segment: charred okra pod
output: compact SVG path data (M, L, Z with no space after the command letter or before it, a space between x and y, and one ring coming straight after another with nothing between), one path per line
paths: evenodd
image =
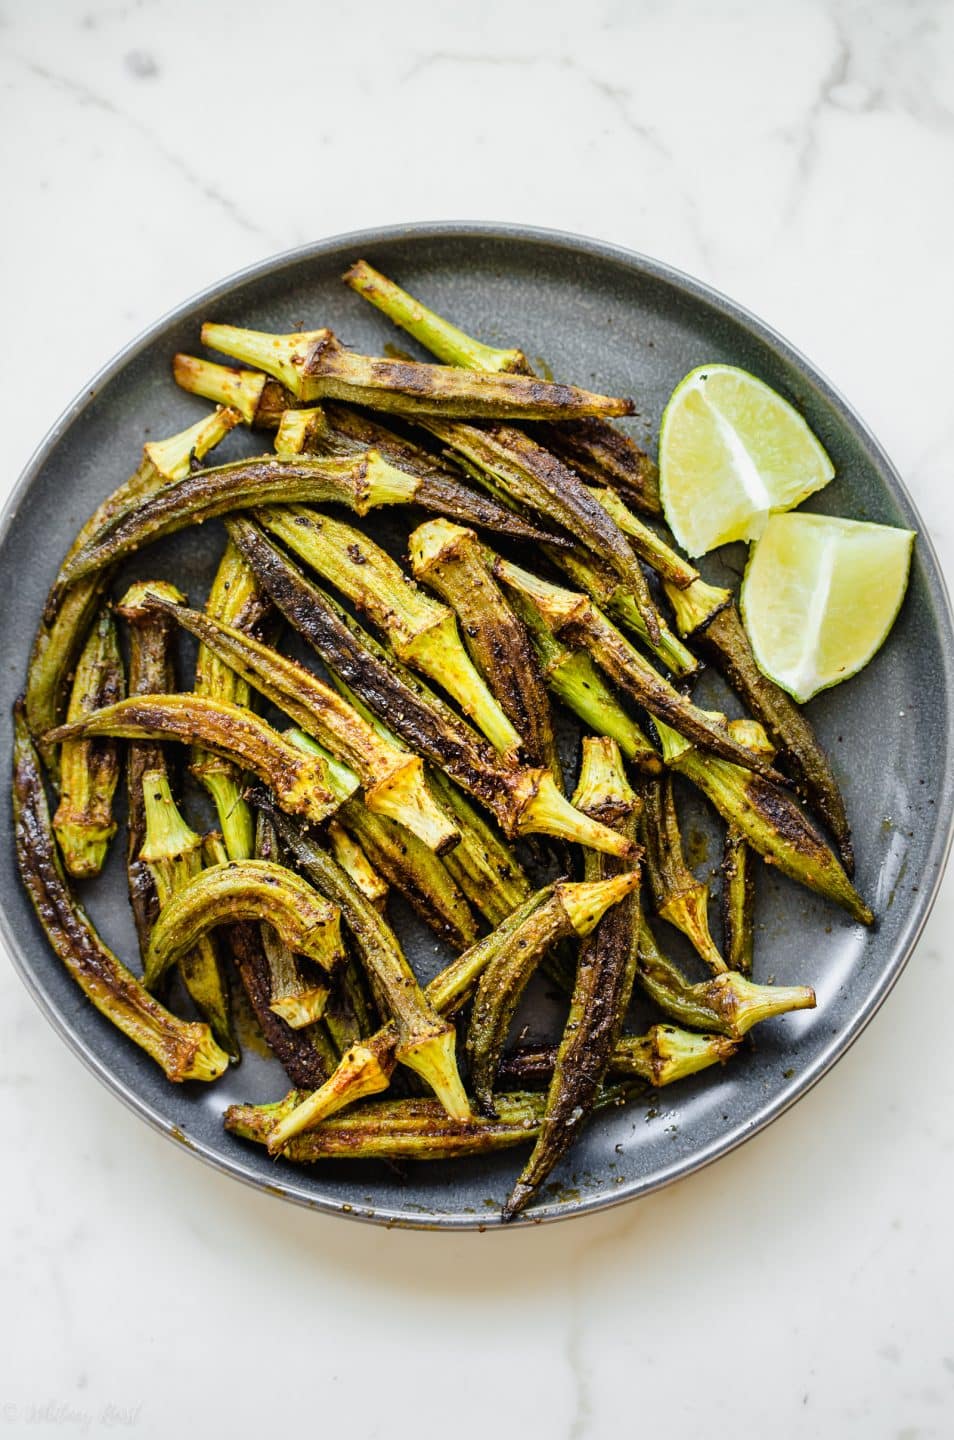
M142 778L145 819L145 837L139 856L149 868L157 896L160 915L174 897L183 891L203 871L202 839L186 824L173 799L165 770L145 771ZM218 1043L236 1063L239 1058L239 1050L231 1027L228 995L218 954L210 936L201 935L193 948L182 952L179 958L179 970L187 990L203 1017L207 1020Z
M636 964L635 938L640 911L638 885L617 905L608 911L581 947L568 1018L557 1052L542 1128L532 1152L503 1209L503 1220L510 1220L523 1210L576 1138L580 1125L593 1106L614 1054L633 987ZM584 738L580 779L573 799L577 807L634 837L641 803L627 781L618 747L606 737ZM620 861L590 852L585 857L586 880L606 884L619 875Z
M737 971L728 971L694 984L689 983L678 968L662 953L649 926L644 920L640 927L638 943L637 978L640 985L665 1013L680 1024L704 1031L715 1031L737 1041L756 1024L793 1010L815 1008L815 991L809 986L756 985Z
M588 933L614 896L597 887L584 884L557 883L534 893L491 934L482 938L448 966L426 988L425 995L437 1014L451 1016L464 1005L486 968L499 956L527 955L536 960L553 944L572 933ZM387 1088L396 1063L397 1028L391 1021L346 1057L324 1087L296 1103L270 1132L268 1142L271 1153L279 1153L288 1142L355 1100Z
M181 355L174 359L174 378L186 389L211 399L232 395L247 424L276 431L275 451L285 459L304 454L357 458L374 449L386 462L416 478L412 499L416 505L471 525L496 531L520 540L560 542L558 536L548 534L461 482L460 474L442 459L369 417L334 403L297 411L298 400L279 383L256 371L237 370Z
M471 1081L475 1096L482 1113L493 1114L493 1082L509 1029L519 1001L541 957L541 952L532 946L505 945L494 956L482 973L476 989L473 1010L467 1036L467 1049L471 1064ZM587 882L582 896L589 907L585 916L578 916L572 928L584 939L596 926L607 910L617 905L638 887L639 879L638 871L625 871ZM624 948L627 956L630 948L627 944Z
M723 1064L737 1052L739 1042L718 1034L702 1034L665 1024L654 1024L644 1035L619 1037L609 1062L609 1074L643 1080L656 1087L667 1086L717 1064ZM549 1082L553 1074L557 1057L557 1047L524 1048L505 1056L498 1072L498 1081L506 1088Z
M614 739L626 759L636 764L645 774L659 774L662 769L662 763L656 750L639 726L622 707L613 691L596 668L588 653L570 648L556 637L537 608L525 596L515 590L510 593L515 609L520 616L532 641L546 683L556 697L594 732Z
M696 951L714 973L722 973L727 967L710 933L708 917L709 885L697 880L686 864L674 798L671 776L646 783L642 790L644 808L642 832L647 876L656 913L680 930L688 937Z
M313 1088L322 1085L338 1063L338 1055L321 1020L296 1030L272 1009L272 968L262 942L263 926L246 921L225 927L223 940L232 958L253 1014L270 1049L282 1065L293 1084ZM226 864L229 858L221 836L218 832L210 832L203 838L203 857L207 866Z
M545 833L607 849L612 853L626 853L626 843L619 835L578 814L556 788L551 776L542 770L508 765L457 715L320 590L249 521L229 521L229 530L279 609L320 657L373 712L384 719L404 742L446 773L492 812L509 839L527 833Z
M307 756L284 740L270 725L247 711L225 702L214 702L194 695L134 696L90 715L84 720L49 733L51 743L85 736L104 735L133 739L167 738L212 750L255 774L274 790L281 804L295 813L302 813L317 824L338 808L342 798L331 789L326 765L318 756Z
M427 421L427 428L479 472L485 472L512 500L548 521L558 524L615 573L634 600L651 643L660 640L661 625L641 564L624 533L576 475L526 434L509 426L478 427L440 421Z
M228 1058L215 1041L207 1024L201 1022L183 1023L156 1001L101 939L71 891L59 861L37 753L30 738L23 703L18 703L15 712L13 811L16 849L20 874L42 928L55 954L93 1005L158 1064L170 1080L214 1080L227 1068Z
M587 596L560 588L495 555L492 561L494 572L508 588L519 593L537 607L549 628L575 646L585 647L600 666L619 687L658 721L665 721L700 747L724 758L762 771L771 769L769 762L749 751L733 739L724 722L712 718L673 688L636 650Z
M52 821L67 873L84 879L98 874L104 865L109 843L117 829L111 808L119 775L119 755L115 741L104 739L78 739L62 746L60 756L60 800ZM125 682L114 622L109 610L102 609L79 656L66 721L73 724L99 708L124 698Z
M174 601L185 600L180 591L166 582L131 585L116 608L126 622L129 642L129 664L128 687L130 696L170 693L176 688L171 644L172 624L164 615L145 609L142 602L146 593L160 594ZM166 771L165 750L159 741L139 739L126 746L127 837L126 852L127 885L141 956L145 955L151 931L159 911L159 902L152 874L140 855L147 831L142 779L147 771Z
M372 814L358 799L346 801L339 813L342 825L353 841L360 844L374 867L434 933L456 951L462 951L476 939L477 929L466 899L446 862L457 854L458 846L442 860L409 830L384 816Z
M306 501L343 504L361 515L379 505L413 503L421 486L413 477L390 466L373 451L352 459L302 457L292 460L264 456L212 468L195 470L112 517L95 531L81 548L66 558L54 588L54 594L151 542L190 526L255 505Z
M35 638L29 664L25 702L29 726L38 743L58 723L67 682L109 577L107 571L99 571L64 594L54 586ZM146 444L138 470L99 506L77 535L67 555L67 560L81 551L98 531L120 513L138 504L154 491L188 474L193 455L201 458L241 421L237 411L221 410L165 441ZM43 747L48 761L54 759Z
M316 409L286 411L275 438L275 452L287 459L306 452L343 458L373 451L387 463L416 477L414 504L464 524L501 533L511 538L537 543L545 542L559 548L567 542L558 534L543 529L488 494L463 483L459 469L451 467L449 460L384 427L378 420L333 403Z
M259 926L246 922L230 926L227 931L227 943L252 1010L267 1043L293 1084L312 1089L323 1084L338 1063L338 1056L322 1023L317 1022L296 1030L272 1009L271 970L263 945Z
M521 741L528 762L549 768L559 786L563 785L547 692L527 632L487 568L482 545L474 531L443 520L431 520L418 527L409 538L410 560L415 577L437 593L456 612L470 657L492 690Z
M306 977L295 954L272 926L264 922L260 926L261 941L269 972L269 1008L293 1030L302 1029L319 1021L324 1013L329 997L328 983ZM260 810L255 819L254 859L280 863L279 846L272 821Z
M731 603L732 598L730 590L708 584L694 567L673 549L653 530L632 513L615 491L603 489L592 492L614 518L637 552L661 577L666 594L673 608L679 632L684 637L693 633Z
M560 550L548 545L544 551L555 565L563 570L572 583L585 591L596 604L610 613L636 635L658 660L677 677L686 678L698 672L699 664L696 658L671 630L663 618L659 617L657 639L651 637L631 592L621 585L614 573L601 562L576 550Z
M477 341L426 307L361 259L344 274L345 282L447 364L495 373L534 374L522 350L492 347ZM609 483L626 491L645 511L660 513L657 466L631 439L601 418L576 420L541 428L542 440L580 474L593 476L599 484Z
M250 636L205 614L157 598L156 605L202 642L204 646L317 739L339 759L355 771L364 787L364 801L369 809L400 821L437 853L456 844L458 832L428 792L422 760L401 745L383 739L352 706L304 666Z
M321 1122L316 1128L291 1140L283 1152L290 1161L304 1164L333 1158L435 1161L487 1154L530 1142L538 1132L543 1110L543 1096L532 1091L499 1095L495 1120L474 1116L464 1119L451 1119L436 1100L421 1098L377 1101ZM298 1098L294 1092L285 1100L269 1106L233 1105L225 1112L225 1128L242 1138L262 1144L270 1144L274 1130ZM599 1106L622 1103L626 1094L624 1087L610 1087L601 1094Z
M704 754L666 725L657 725L667 763L700 789L728 823L735 824L751 846L768 861L790 878L842 906L856 920L865 925L874 924L874 916L852 884L832 850L790 793L753 769Z
M721 907L724 951L726 962L730 969L750 974L752 969L754 946L754 915L755 885L753 853L745 837L735 824L731 823L726 828L722 864Z
M340 909L373 989L390 1015L399 1035L395 1053L397 1060L417 1073L437 1096L448 1115L465 1120L471 1110L459 1076L456 1060L456 1033L453 1024L440 1018L423 993L394 933L379 912L371 906L333 859L306 837L281 814L275 813L274 820L282 845L290 852L299 868Z
M432 788L453 817L461 835L460 844L443 858L444 866L472 906L495 928L532 894L530 882L512 849L449 779L439 771L433 771L430 777ZM477 938L475 933L468 944Z
M848 875L853 874L854 862L850 830L843 798L828 759L819 743L811 725L791 698L759 671L735 603L723 608L698 631L698 638L704 650L753 714L762 722L794 781L810 806L831 832L836 842Z
M399 659L441 686L498 750L506 755L519 749L521 738L470 659L461 640L454 612L421 591L386 552L355 528L324 515L296 507L256 511L256 519L321 576L343 594L385 634Z
M687 560L675 550L653 529L632 512L614 489L593 487L590 493L607 511L629 540L634 550L663 580L684 591L700 579L699 571Z
M245 781L242 771L221 756L197 747L191 755L190 772L207 790L216 808L222 835L230 860L251 859L254 843L254 822L248 805L243 796ZM244 633L255 634L269 608L251 568L231 543L227 541L205 607L209 617ZM227 701L242 708L250 707L251 693L247 680L204 644L200 643L195 668L194 692L204 698Z
M337 817L352 840L360 844L375 866L422 920L455 951L465 950L476 938L477 928L466 900L442 860L409 830L383 815L373 813L356 797L344 800ZM322 754L316 742L299 730L290 729L286 738L308 753ZM340 774L342 766L329 767L333 778Z
M154 986L169 966L196 945L200 937L222 924L247 920L267 921L294 952L303 954L330 973L343 960L338 909L299 876L272 861L253 860L208 867L193 878L163 906L151 938L145 964L145 984Z
M209 323L202 326L202 343L247 365L256 365L277 379L301 401L336 399L392 413L410 415L540 419L569 419L581 416L619 416L634 413L631 399L603 396L572 386L553 384L525 376L462 371L456 367L365 356L346 350L327 329L281 336Z

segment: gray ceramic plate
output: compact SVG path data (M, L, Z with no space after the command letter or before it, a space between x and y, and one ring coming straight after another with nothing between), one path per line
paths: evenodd
M396 228L333 239L261 264L188 302L130 345L84 391L41 446L5 509L0 552L5 588L0 749L9 754L11 703L22 686L31 637L58 561L85 515L133 468L144 439L174 432L202 414L203 404L177 391L168 372L172 352L197 348L199 321L209 316L271 331L328 324L354 346L375 354L397 337L391 326L338 282L347 263L363 255L487 341L519 345L558 375L607 392L636 394L642 413L635 432L653 436L672 386L691 368L708 360L738 363L797 403L835 462L838 478L815 502L818 508L919 530L909 594L886 648L858 678L813 702L809 712L836 764L854 826L860 888L879 916L878 929L867 934L830 907L768 872L760 875L757 976L815 985L819 1008L760 1027L732 1065L596 1118L545 1194L534 1219L563 1218L639 1196L712 1161L757 1132L806 1092L847 1049L885 998L911 953L935 895L951 837L952 616L931 544L895 470L866 427L823 378L776 334L730 301L658 263L592 240L515 228L451 224ZM243 1064L213 1088L169 1086L155 1067L88 1006L49 951L18 882L9 828L0 861L3 933L16 965L42 1010L85 1063L126 1103L163 1132L241 1180L317 1209L410 1226L491 1226L521 1158L516 1151L488 1160L394 1169L355 1162L296 1170L223 1133L219 1115L230 1100L274 1098L285 1088L277 1065L248 1049ZM193 599L203 599L220 550L221 532L211 525L140 555L132 573L186 577ZM124 955L135 954L121 867L117 858L84 898L107 939ZM708 818L685 796L688 828L701 875L713 868L719 840ZM413 962L427 975L440 963L432 942L403 915L400 923ZM730 551L709 577L736 580L741 556ZM536 994L527 1017L542 1026L546 997ZM228 437L231 450L265 447L244 435ZM712 680L703 698L723 699ZM683 956L673 932L666 946Z

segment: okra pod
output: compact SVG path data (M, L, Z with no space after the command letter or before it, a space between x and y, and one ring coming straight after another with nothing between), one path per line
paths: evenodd
M384 719L401 740L451 776L460 786L489 809L510 839L525 833L546 833L624 854L627 846L620 836L576 813L545 771L509 765L461 719L400 662L386 652L329 597L316 586L249 521L229 521L230 533L248 559L279 609L320 657L371 710Z
M558 548L567 543L559 534L543 529L489 495L463 483L458 467L452 467L448 459L384 427L378 420L340 405L330 404L315 410L288 410L283 418L275 439L275 452L287 458L303 453L325 454L342 458L373 450L387 463L417 478L414 505L467 525L499 532L513 539L550 544Z
M263 946L259 926L246 922L230 926L227 931L227 943L252 1009L266 1042L279 1060L293 1084L315 1089L325 1082L336 1066L338 1057L320 1021L298 1030L291 1028L283 1018L271 1009L271 971Z
M417 478L412 497L416 505L472 525L502 533L516 539L561 544L560 540L461 483L460 474L444 460L371 418L334 403L300 410L295 396L261 372L232 369L188 356L175 357L174 376L184 388L212 399L231 394L248 424L276 431L275 452L285 459L304 454L357 458L374 449L387 463Z
M587 596L558 587L495 555L492 560L493 571L507 588L522 594L537 607L546 622L559 637L565 635L571 645L585 647L604 671L632 699L645 708L658 721L663 720L703 748L726 759L762 770L770 770L770 763L734 741L725 724L710 717L673 688L636 650Z
M588 415L615 416L633 414L633 400L595 394L577 387L554 384L519 375L467 372L455 367L364 356L345 349L328 329L281 336L207 322L202 328L202 343L247 365L256 365L277 379L301 401L336 399L391 413L410 415L540 419L566 419Z
M305 976L295 954L271 925L264 921L260 926L261 941L269 972L269 1008L292 1029L297 1030L320 1021L328 1004L329 986L325 980L318 981ZM279 845L272 820L260 809L256 815L253 848L255 859L281 863Z
M548 1092L544 1120L535 1147L503 1208L504 1221L510 1220L523 1210L576 1138L581 1123L593 1107L615 1051L632 991L637 959L635 939L641 913L637 884L623 900L605 913L593 933L581 947L567 1022L557 1052ZM581 771L574 801L577 807L633 837L636 832L641 804L626 777L619 748L607 737L584 738ZM608 884L619 875L620 861L588 851L584 859L586 881Z
M438 797L453 816L461 837L459 845L442 859L444 866L470 903L492 927L496 927L531 895L531 885L515 853L495 828L488 824L463 793L442 773L435 770L430 773L430 782ZM473 933L468 944L477 938Z
M242 771L221 756L198 747L191 754L190 771L208 792L215 806L223 838L230 860L251 859L254 843L254 821L243 795L245 779ZM270 607L262 594L254 573L231 542L227 540L205 607L208 617L248 634L256 635ZM245 709L251 704L251 693L247 680L204 644L200 643L195 666L194 693L215 700L224 700Z
M471 1112L456 1065L456 1034L453 1024L439 1018L422 991L394 933L384 919L364 897L330 855L317 846L277 811L272 817L282 844L305 876L339 907L376 995L380 997L398 1032L396 1059L416 1072L438 1097L448 1114L462 1120Z
M116 609L126 622L129 645L128 689L130 696L170 693L176 688L171 644L172 622L165 616L143 606L146 593L160 594L174 601L185 600L180 591L165 582L135 583L128 589ZM141 956L145 955L152 928L158 915L159 903L154 881L148 866L139 856L147 833L142 779L147 771L166 771L165 750L159 741L141 739L128 743L125 756L127 807L126 865L128 890Z
M112 809L113 798L119 777L120 762L117 746L113 739L77 739L62 746L60 754L60 799L52 821L66 870L73 877L86 878L97 875L105 862L108 846L117 829ZM114 621L108 609L104 608L96 619L77 663L66 722L75 723L94 711L124 698L125 681Z
M591 494L607 511L621 530L626 535L635 551L661 578L679 589L687 588L700 579L699 571L687 560L675 550L652 528L631 511L617 491L607 488L591 487Z
M376 1101L320 1122L314 1129L291 1140L283 1152L286 1158L299 1164L328 1159L357 1159L438 1161L487 1154L530 1142L538 1132L543 1110L543 1096L532 1091L498 1096L498 1116L494 1119L472 1116L466 1119L451 1119L436 1101L426 1098ZM277 1125L297 1098L293 1095L272 1106L231 1105L225 1113L225 1128L241 1138L268 1145ZM623 1103L627 1092L619 1086L611 1087L600 1096L600 1106Z
M361 845L375 868L434 933L456 951L463 950L476 939L477 928L467 901L446 862L457 854L458 846L441 859L405 827L381 815L374 815L357 799L346 801L339 813L341 823L352 839Z
M623 1036L618 1039L609 1062L609 1074L643 1080L656 1087L667 1086L717 1064L723 1064L738 1051L739 1042L718 1034L703 1034L658 1022L641 1036ZM522 1047L504 1057L498 1072L498 1081L507 1088L550 1082L556 1064L557 1047Z
M172 360L173 379L182 389L237 411L247 426L269 430L278 428L286 411L297 403L294 396L281 384L261 371L226 366L178 352Z
M157 1062L169 1080L215 1080L229 1063L205 1022L183 1022L156 1001L104 943L70 890L58 857L38 756L31 740L23 702L18 702L15 711L13 810L16 851L21 878L52 949L87 998L110 1021Z
M492 933L479 940L435 977L425 989L426 997L438 1014L452 1016L464 1005L484 971L497 957L517 954L539 959L554 943L571 934L587 934L611 900L604 887L557 882L534 893ZM397 1028L391 1021L344 1058L338 1070L325 1085L286 1111L267 1137L271 1153L284 1149L288 1142L354 1100L386 1089L396 1064Z
M792 879L841 905L854 919L867 926L875 923L873 914L850 881L838 859L792 795L755 770L702 753L666 725L657 725L667 763L701 789L728 823L735 824L751 846L767 861Z
M654 640L650 635L632 593L620 584L614 573L602 563L575 550L559 550L547 545L545 552L553 563L563 570L573 585L586 592L600 608L610 613L636 635L657 659L679 678L693 676L700 669L698 660L672 631L662 616L658 617L658 637Z
M353 527L322 514L295 506L255 511L255 519L341 593L385 635L400 660L442 686L500 753L507 754L519 750L520 736L472 662L460 638L454 612L420 590L385 551Z
M148 866L157 894L159 913L203 871L202 839L188 826L174 802L165 769L145 772L142 777L143 799L145 815L145 836L139 857ZM212 938L202 934L192 948L179 954L179 970L187 990L220 1045L234 1063L241 1055L231 1027L228 994L219 957Z
M647 877L656 913L687 936L698 954L714 973L722 973L727 967L711 935L708 918L709 887L705 882L698 881L685 862L671 776L650 781L641 788L644 807L642 833Z
M327 822L326 833L335 859L368 901L383 913L390 887L387 881L375 868L361 844L336 819Z
M144 970L145 983L152 988L170 966L195 945L199 938L223 923L256 920L268 922L291 949L308 957L330 973L343 959L338 908L295 873L273 862L261 860L240 861L205 868L171 897L160 913L152 934Z
M453 894L466 912L466 900L495 927L531 893L530 884L513 850L496 829L485 820L462 792L439 770L431 768L428 773L428 783L447 813L452 816L460 835L459 843L441 859L449 877ZM384 736L393 738L393 732L337 677L336 686ZM453 949L464 950L477 937L472 927L469 936L462 944L450 939ZM407 860L412 860L415 840L409 848L402 842L407 840L406 832L398 832L402 838L401 851L408 850ZM405 881L398 875L393 882L407 898ZM419 909L418 913L440 933L426 913ZM343 809L350 814L350 804Z
M321 1020L295 1030L271 1008L273 975L271 962L265 952L262 937L265 926L245 921L226 927L225 940L254 1015L264 1038L294 1084L310 1088L320 1087L338 1064L338 1055ZM203 857L208 867L227 863L229 858L221 834L214 831L203 836Z
M281 804L295 813L302 813L317 824L338 808L341 798L331 789L326 765L318 756L307 756L284 740L270 725L247 711L225 702L210 701L194 695L135 696L96 712L81 721L50 732L48 738L52 743L84 736L104 735L134 739L167 738L213 750L254 773L274 790Z
M517 348L496 348L477 341L422 304L361 259L344 274L345 283L369 301L445 363L495 373L534 374L524 353ZM570 421L554 426L541 427L542 441L568 462L576 472L593 476L600 483L608 482L628 492L640 507L653 513L660 513L657 466L631 439L601 418Z
M537 608L520 592L512 590L511 598L533 644L546 684L556 697L592 730L615 740L625 758L634 763L646 774L659 774L663 768L659 755L646 735L620 704L614 692L603 678L587 652L570 648L556 637Z
M756 1024L789 1011L816 1007L815 991L809 986L757 985L737 971L728 971L694 984L689 983L678 968L662 953L648 924L643 919L638 938L637 979L640 985L668 1016L682 1025L705 1031L715 1031L737 1041Z
M404 747L384 740L351 705L304 666L250 636L209 616L157 598L156 605L259 691L354 771L364 786L364 801L369 809L400 821L438 853L456 844L459 833L429 793L425 780L423 761Z
M305 501L339 503L362 515L379 505L412 503L421 485L414 477L389 465L373 451L354 458L302 457L290 460L267 456L233 462L222 466L196 470L158 490L109 519L89 537L82 548L68 556L54 585L55 594L112 564L146 544L190 526L255 505Z
M504 945L483 971L477 984L467 1039L467 1050L471 1065L471 1084L481 1113L493 1114L493 1082L509 1029L519 1001L541 957L541 952L532 946ZM633 893L639 883L638 871L615 872L586 884L590 908L587 920L572 927L584 939L608 910Z
M54 587L48 598L45 613L35 637L29 664L25 702L29 726L38 743L59 722L66 684L110 575L100 570L64 594ZM67 561L81 550L110 520L160 488L188 474L193 455L202 458L242 419L237 411L221 410L165 441L146 444L140 466L127 481L102 502L77 535L67 555ZM40 747L54 771L55 756Z
M470 657L493 692L514 730L519 734L524 754L529 763L549 768L559 786L563 786L548 695L527 632L488 569L482 545L474 531L444 520L431 520L418 527L409 537L409 553L415 577L437 593L457 615Z
M351 837L363 847L376 867L422 920L455 951L465 950L477 937L477 927L466 900L442 860L410 831L385 816L373 813L356 797L344 800L337 817ZM308 753L322 753L316 742L299 730L291 729L286 734L291 742Z
M419 301L363 260L358 260L343 274L344 283L367 300L446 364L493 373L529 374L529 366L526 356L518 349L501 349L484 344L468 335Z
M750 974L752 970L754 947L754 917L755 883L753 853L744 835L733 822L726 829L723 851L721 905L723 941L726 962L730 969Z
M513 501L540 517L558 524L613 571L632 596L651 642L659 642L661 625L640 561L621 529L575 473L526 434L510 426L475 427L457 422L427 421L428 430L480 472L487 472Z
M853 875L854 862L850 828L842 795L830 764L808 720L791 698L759 670L735 603L724 607L697 632L703 649L752 713L762 722L794 781L806 800L834 837L848 875Z

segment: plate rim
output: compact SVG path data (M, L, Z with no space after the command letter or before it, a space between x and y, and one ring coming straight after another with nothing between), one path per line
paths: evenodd
M61 413L34 450L0 510L0 547L4 543L22 502L57 444L101 390L166 329L201 304L212 304L238 287L347 247L359 250L397 241L413 243L453 238L528 242L616 263L691 296L743 326L809 379L827 401L849 418L885 474L918 533L918 548L930 594L938 612L941 660L949 673L954 663L954 617L949 592L933 541L899 471L866 421L822 371L773 327L725 293L668 263L621 245L564 230L506 222L456 220L412 222L347 231L284 250L242 268L189 295L134 336L100 368ZM44 992L14 931L6 906L0 901L0 932L18 976L48 1022L98 1080L152 1128L218 1170L251 1187L312 1210L396 1228L492 1231L550 1223L599 1212L653 1193L712 1164L764 1130L807 1094L848 1052L879 1011L908 964L936 902L954 839L954 782L948 780L928 854L932 877L929 886L919 889L895 951L861 1009L812 1063L746 1122L685 1157L614 1192L601 1192L549 1203L503 1227L498 1217L457 1214L416 1214L410 1209L364 1207L306 1192L283 1170L281 1181L269 1185L243 1163L182 1132L147 1101L133 1093L77 1033ZM952 707L947 736L948 750L954 741L954 711Z

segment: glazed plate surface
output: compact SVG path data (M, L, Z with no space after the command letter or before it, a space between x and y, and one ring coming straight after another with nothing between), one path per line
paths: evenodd
M719 361L745 366L798 405L834 460L837 479L807 507L918 530L909 595L885 649L859 677L813 701L807 710L833 760L854 828L858 886L879 917L868 934L835 909L766 870L759 873L755 979L814 985L819 1007L760 1026L730 1065L595 1117L525 1223L568 1217L639 1196L711 1162L765 1126L808 1090L849 1047L889 992L915 945L939 883L949 846L952 809L952 628L949 602L928 537L895 469L863 423L810 364L769 328L723 297L657 262L591 240L522 228L448 223L366 232L322 242L256 266L189 301L130 345L83 392L38 450L10 500L0 526L0 569L4 577L3 665L0 674L0 746L10 756L11 705L23 686L32 637L57 565L87 513L135 468L143 441L173 433L201 416L208 405L176 389L169 368L175 350L199 352L198 327L207 317L276 332L330 325L347 344L370 354L410 342L339 281L348 263L363 256L467 330L494 344L516 344L555 376L607 393L635 395L640 412L632 433L654 445L663 406L677 380L698 364ZM288 1088L278 1064L247 1044L243 1063L212 1087L169 1085L155 1066L91 1008L49 950L17 878L8 806L0 862L0 924L16 966L43 1011L82 1060L141 1117L238 1179L313 1208L391 1224L468 1228L494 1226L524 1151L505 1152L490 1159L393 1168L354 1161L297 1169L223 1132L220 1115L230 1101L275 1099ZM141 553L120 578L174 578L196 604L204 602L224 535L216 521ZM105 874L82 895L107 942L128 960L136 954L118 845ZM717 828L691 795L679 794L698 874L714 870L721 851ZM412 964L428 979L447 958L405 910L394 910ZM708 580L737 585L743 552L737 546L701 565ZM408 520L394 515L363 522L391 546L407 538ZM267 449L267 436L231 435L218 452L223 458ZM522 1015L543 1034L551 1006L538 986ZM703 703L724 704L725 691L707 675L696 692ZM674 958L689 958L676 933L660 924L659 937ZM578 739L570 728L563 738L571 759Z

